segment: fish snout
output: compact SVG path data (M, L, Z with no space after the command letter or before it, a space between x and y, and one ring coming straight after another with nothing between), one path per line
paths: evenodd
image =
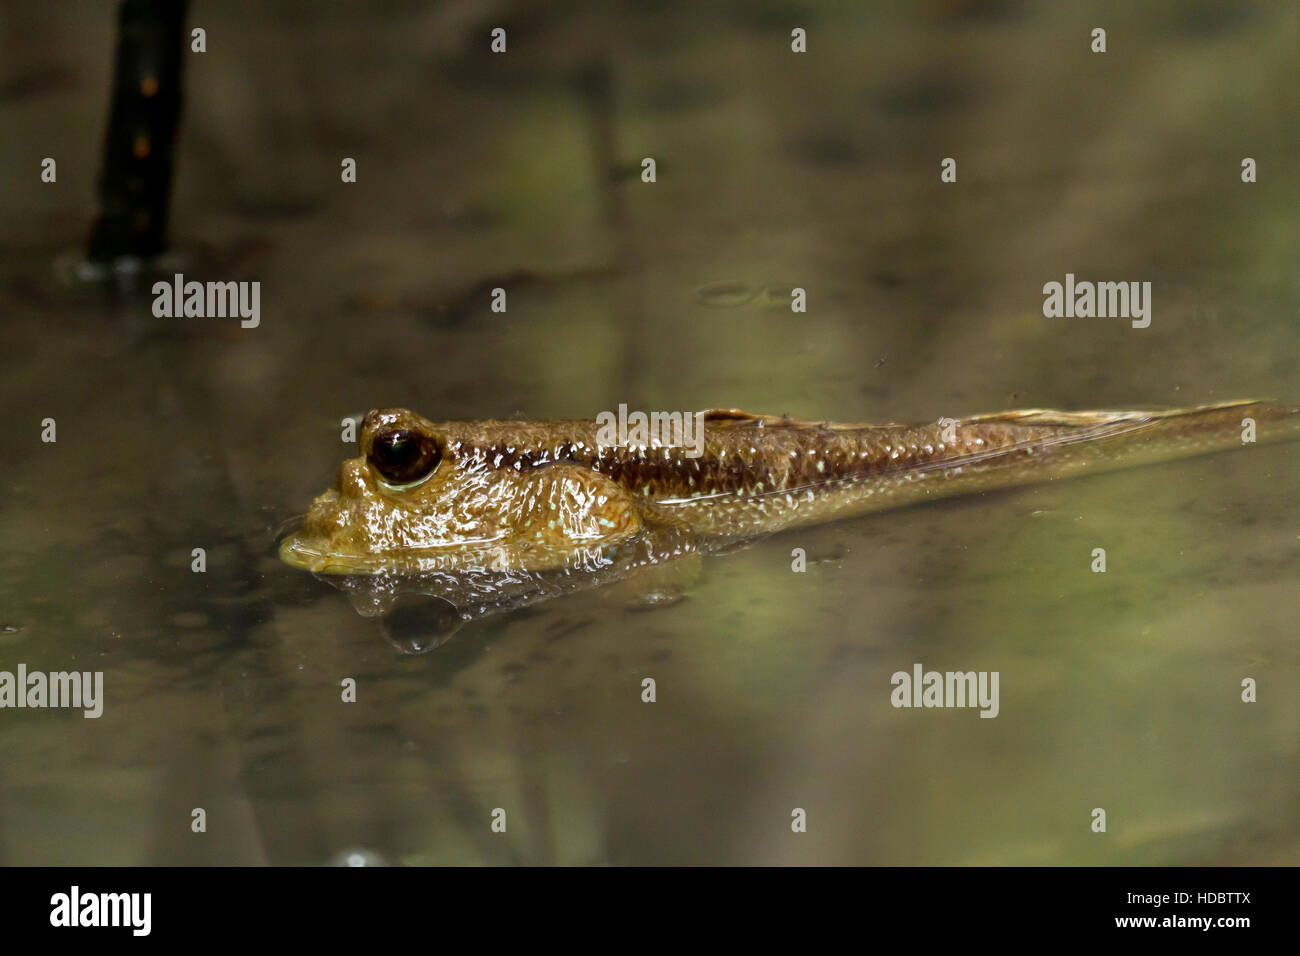
M367 464L364 458L347 459L341 464L338 483L339 493L342 498L347 499L364 498L374 493L370 485Z

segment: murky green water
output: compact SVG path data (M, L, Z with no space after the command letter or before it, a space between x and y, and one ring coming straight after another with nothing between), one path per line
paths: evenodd
M426 656L400 656L337 592L273 558L274 531L327 485L344 455L338 420L373 406L406 405L436 418L589 416L602 409L732 407L846 421L921 420L1018 407L1136 407L1299 395L1300 262L1297 11L1283 5L1082 5L1045 12L1017 3L927 4L909 12L774 3L640 7L473 3L266 5L256 27L217 4L195 4L210 52L191 58L172 228L179 241L206 243L262 286L262 325L153 319L147 302L93 303L55 285L50 263L84 236L102 129L112 7L92 3L0 6L8 49L0 74L0 339L5 436L0 511L0 625L0 669L103 670L104 716L0 709L0 861L7 863L314 863L353 847L409 863L1289 863L1300 853L1300 664L1295 631L1300 505L1292 444L932 505L774 538L708 561L686 601L644 612L601 590L475 623ZM1041 286L1065 276L1153 282L1152 326L1138 331L1119 319L1044 319ZM890 707L890 674L925 668L1000 672L1000 715ZM807 314L772 306L768 289L807 288ZM511 30L506 57L482 54L494 25ZM58 158L58 184L38 183L40 157ZM490 313L486 289L508 287L508 312ZM789 53L791 26L809 30L809 53ZM1088 31L1106 26L1110 52L1090 54ZM341 157L358 158L358 183L338 183ZM1241 157L1258 160L1259 183L1240 182ZM958 183L938 182L945 156L958 158ZM642 157L658 159L658 182L639 182ZM1244 677L1258 680L1258 704L1239 701ZM1105 835L1089 831L1093 807L1109 814ZM207 549L207 573L190 572L194 547ZM57 444L39 441L45 417L57 420ZM641 702L642 678L657 680L657 703ZM807 810L807 833L790 832L794 807ZM1088 570L1096 547L1107 549L1107 573ZM791 573L794 547L809 554L807 573ZM190 832L195 807L207 810L207 833ZM507 833L490 831L494 808L506 810Z

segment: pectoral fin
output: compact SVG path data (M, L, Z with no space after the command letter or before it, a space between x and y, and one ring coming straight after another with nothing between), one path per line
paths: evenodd
M642 531L642 520L634 499L621 485L593 470L573 463L561 462L536 469L526 475L517 497L509 546L518 556L521 566L534 570L564 566L579 558L589 559L592 549L616 545Z

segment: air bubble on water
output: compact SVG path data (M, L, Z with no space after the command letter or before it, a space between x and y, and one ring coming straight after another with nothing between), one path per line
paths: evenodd
M380 626L385 638L402 653L410 655L426 653L450 639L464 622L458 608L446 600L428 595L413 594L403 596L400 602L380 619Z
M349 848L339 852L329 861L328 865L340 867L385 867L389 865L385 859L378 853L364 848Z

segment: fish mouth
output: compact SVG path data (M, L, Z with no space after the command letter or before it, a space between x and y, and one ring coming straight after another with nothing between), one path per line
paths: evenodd
M419 547L361 552L340 549L329 536L312 530L309 523L281 539L278 545L278 556L286 565L318 575L331 576L408 577L434 573L449 574L515 574L549 568L590 567L607 563L609 543L574 541L563 547L537 549L513 536L503 533L496 536L426 544Z
M341 551L326 544L315 543L309 535L297 534L283 540L279 547L279 557L286 565L315 574L333 576L406 574L432 570L446 569L453 557L464 560L464 549L447 547L422 549L415 551L360 553Z
M375 563L373 556L343 554L312 546L304 541L301 535L293 535L281 541L278 552L280 559L289 566L314 573L338 575L374 573L381 569Z
M383 570L381 558L371 553L349 553L332 546L328 528L329 520L338 513L339 491L331 489L318 498L307 513L287 520L282 524L276 537L276 550L281 561L294 568L317 574L337 575L370 574Z
M415 548L375 551L342 550L332 543L329 536L311 531L308 526L302 526L286 536L278 543L278 556L286 565L320 575L398 575L437 571L484 570L498 569L509 562L509 549L505 546L504 537L459 540L454 542L434 543Z

